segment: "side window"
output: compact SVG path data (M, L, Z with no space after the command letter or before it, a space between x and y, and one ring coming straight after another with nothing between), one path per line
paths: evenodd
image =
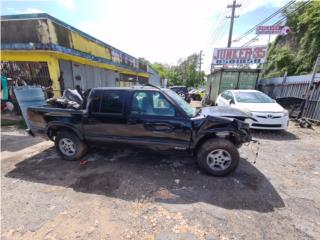
M120 91L103 91L99 97L99 95L92 100L91 107L91 111L94 113L100 113L121 114L123 111L124 98L122 92Z
M232 101L232 103L235 103L235 100L233 95L232 92L229 92L230 96L230 98Z
M131 104L131 114L142 115L164 116L175 116L175 109L173 105L160 93L159 92L145 91L134 92L133 98Z
M225 99L227 99L227 96L228 92L226 91L222 93L221 96L222 97Z

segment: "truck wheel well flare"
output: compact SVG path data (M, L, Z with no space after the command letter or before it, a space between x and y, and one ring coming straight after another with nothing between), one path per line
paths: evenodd
M74 133L77 137L78 135L79 139L82 139L76 131L71 128L63 126L53 126L49 128L48 127L47 134L48 138L53 141L55 140L53 139L57 136L58 132L64 131L68 131Z
M200 139L195 148L194 147L193 155L196 156L199 150L203 144L207 141L211 139L215 139L219 138L227 140L234 144L236 146L240 145L238 144L236 136L235 136L231 133L228 135L224 137L218 136L214 133L213 134L207 135Z

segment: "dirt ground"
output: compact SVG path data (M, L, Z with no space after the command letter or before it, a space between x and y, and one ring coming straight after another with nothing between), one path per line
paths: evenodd
M240 151L242 158L239 168L229 176L220 178L209 176L199 171L193 160L181 157L157 155L125 149L94 149L83 159L90 160L84 167L77 162L67 162L60 159L56 153L51 142L27 136L22 131L7 127L2 128L1 183L2 239L149 239L167 240L178 239L320 239L320 128L310 129L302 129L291 124L287 132L254 132L254 137L260 141L258 158L254 165L254 151L258 146L243 146Z

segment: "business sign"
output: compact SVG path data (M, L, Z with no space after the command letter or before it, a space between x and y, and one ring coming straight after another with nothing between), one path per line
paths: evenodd
M212 64L215 65L229 65L227 64L234 65L253 64L257 64L264 63L265 58L267 53L267 46L252 46L248 47L242 47L236 48L238 47L228 48L215 48L214 51Z
M256 29L256 33L257 35L261 35L268 34L266 35L274 34L278 34L285 35L289 33L290 32L290 28L286 26L275 25L273 26L257 26Z

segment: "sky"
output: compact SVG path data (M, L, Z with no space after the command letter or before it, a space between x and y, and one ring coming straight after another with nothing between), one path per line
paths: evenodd
M1 0L1 15L5 15L29 13L47 13L135 57L143 57L149 61L170 64L176 64L179 59L183 59L192 54L203 51L203 70L209 72L214 48L226 47L228 37L230 20L225 17L231 15L231 9L226 7L233 0L32 0ZM235 39L286 4L290 0L237 0L242 6L236 9L236 15L240 16L235 19L233 39ZM231 43L233 47L241 46L256 35L251 34L238 42ZM268 36L260 36L252 45L266 45L268 41ZM281 16L279 15L264 25L273 25ZM271 36L271 41L275 38Z

